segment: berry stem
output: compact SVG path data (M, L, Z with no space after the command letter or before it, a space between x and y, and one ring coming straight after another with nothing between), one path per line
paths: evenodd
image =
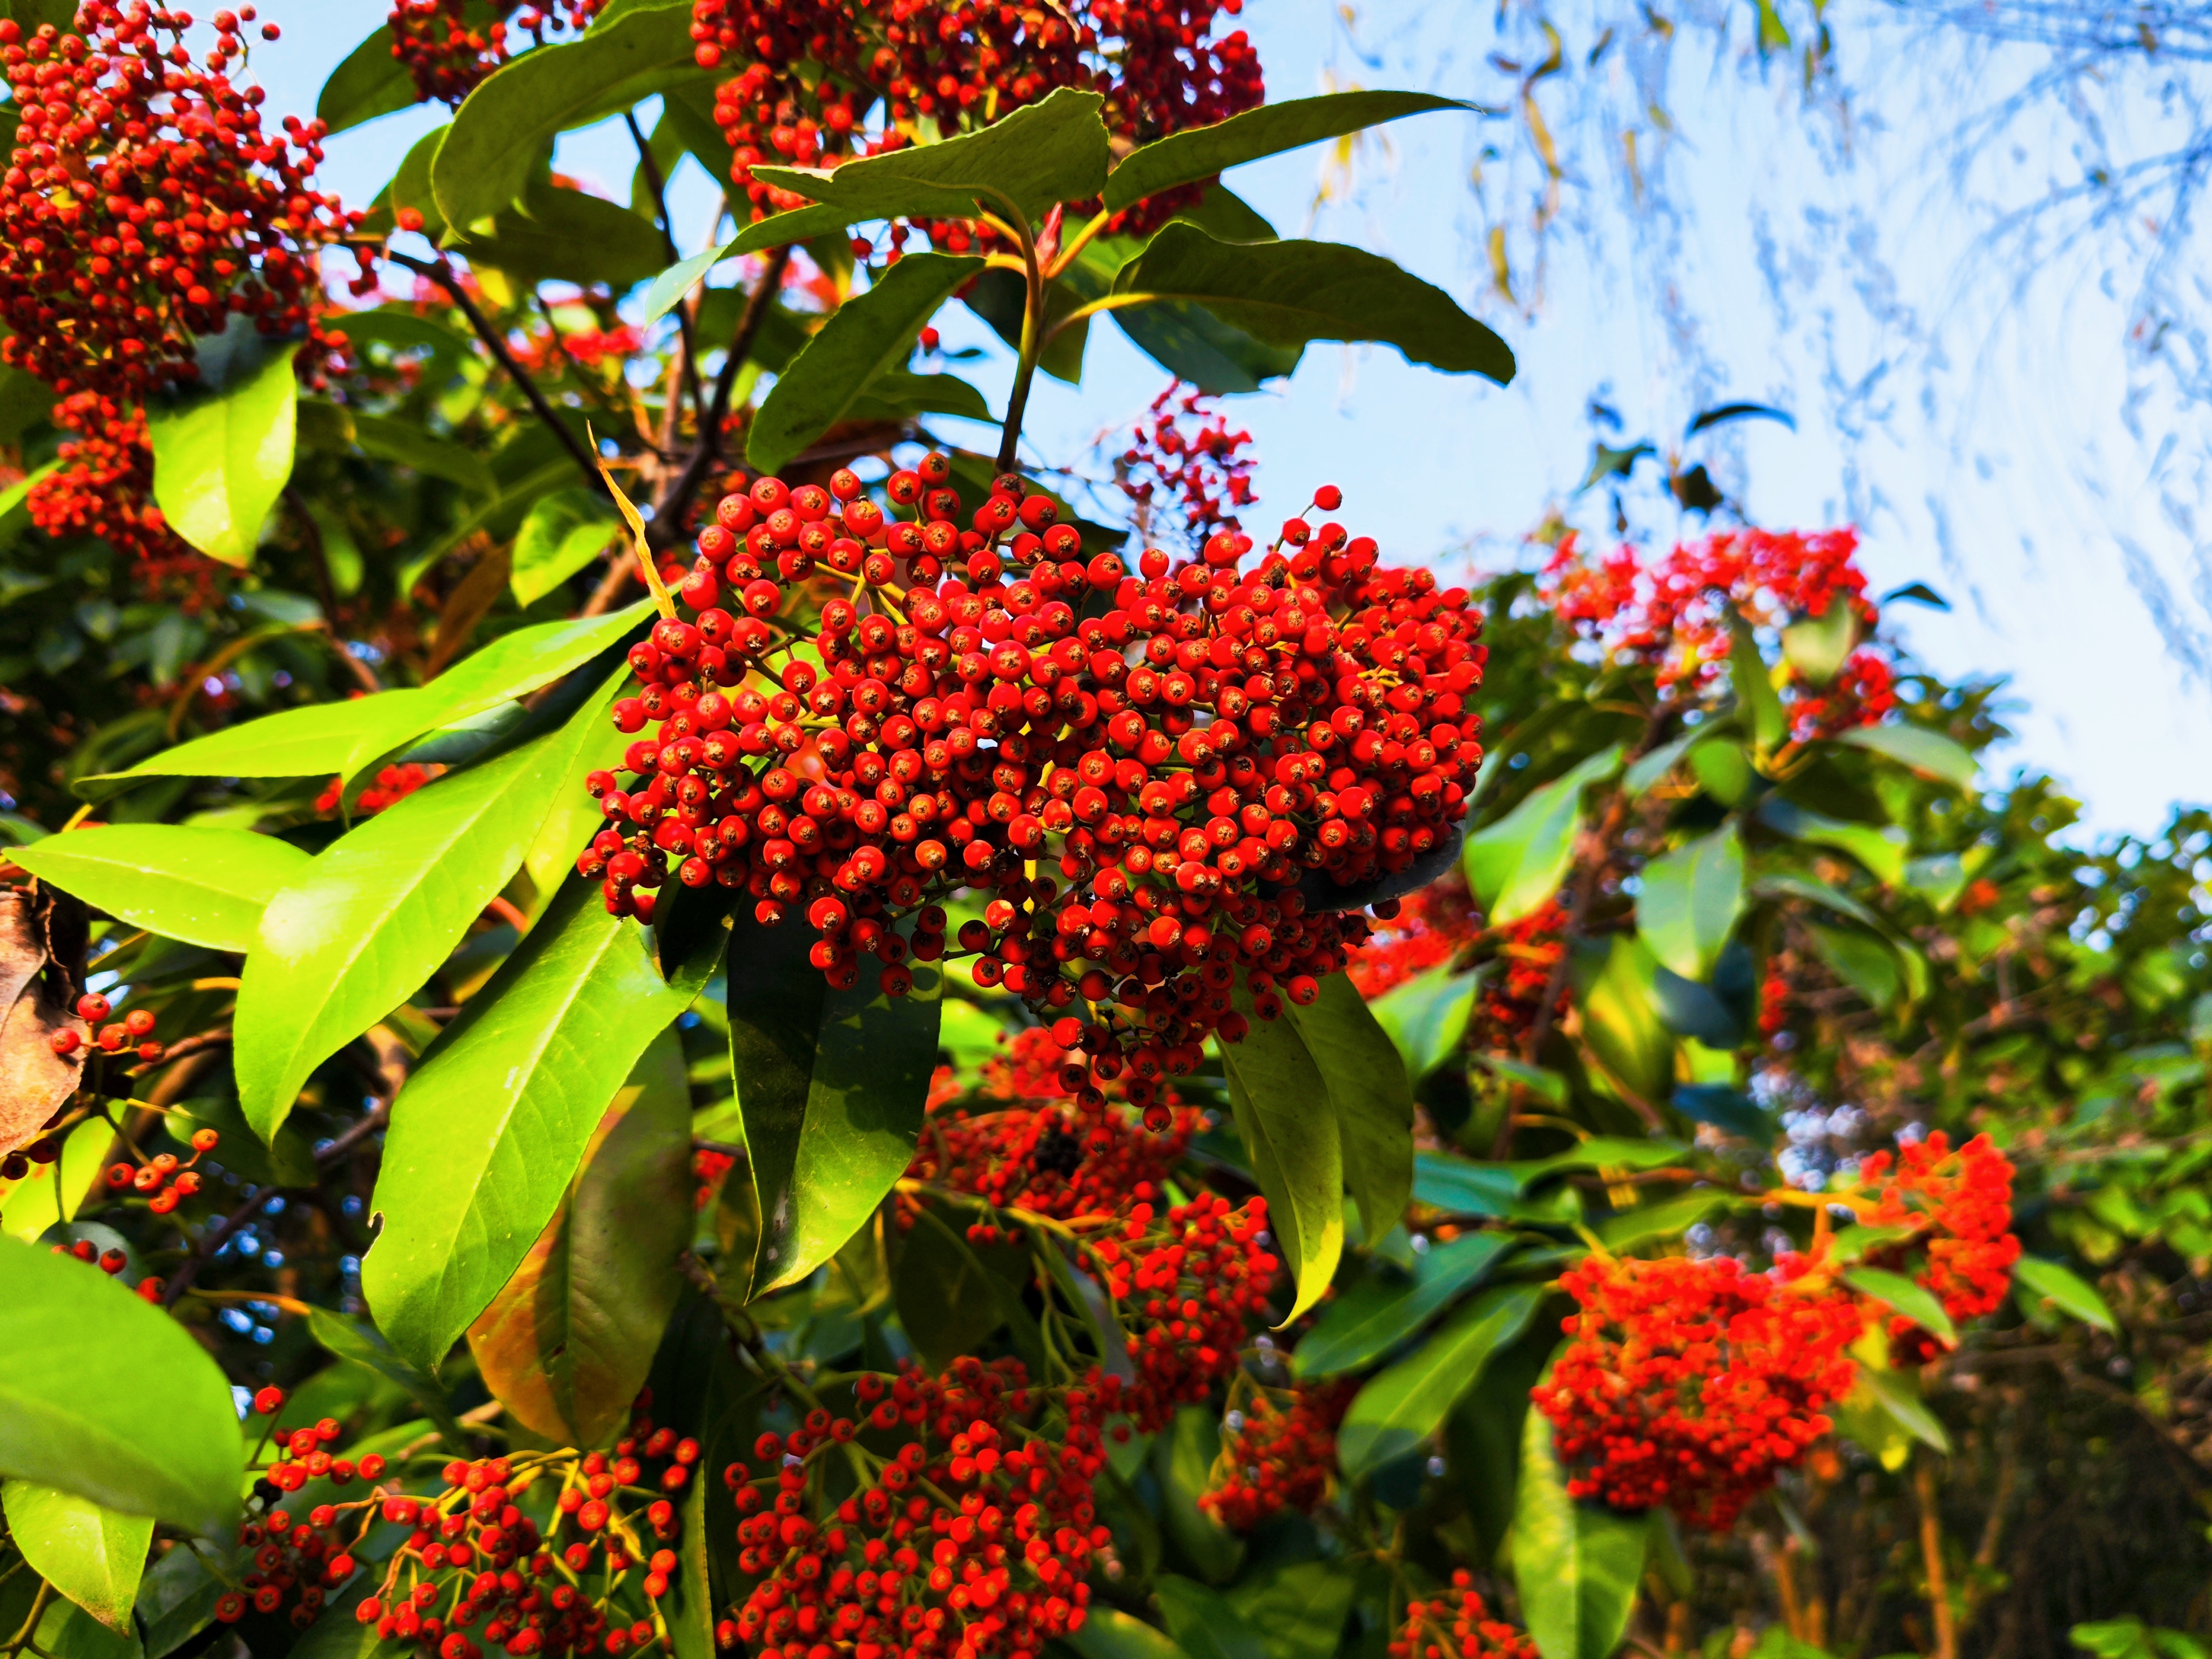
M1026 295L1018 363L1003 428L996 465L1002 474L1016 468L1022 421L1036 367L1048 337L1044 329L1045 279L1026 214L998 191L989 193L1009 210L1004 221L992 220L1017 238L1021 249L1025 275Z

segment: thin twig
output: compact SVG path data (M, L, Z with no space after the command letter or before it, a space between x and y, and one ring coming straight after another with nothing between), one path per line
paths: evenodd
M215 1257L277 1194L273 1187L258 1187L245 1202L198 1242L164 1287L161 1304L172 1309L191 1285L200 1268Z
M386 258L439 284L462 313L496 361L515 383L540 419L548 425L595 488L601 487L597 462L568 426L560 420L544 394L514 356L502 337L473 301L447 261L425 262L401 253L387 252Z
M788 244L774 251L769 257L738 327L716 381L708 411L702 422L696 447L683 471L655 501L656 517L652 528L655 544L665 549L681 538L684 514L720 452L721 428L727 417L738 374L774 303L794 251Z
M638 151L641 165L655 204L665 256L671 265L679 262L680 254L673 235L672 222L667 205L665 181L651 148L633 112L626 112L623 118ZM681 303L674 308L680 335L679 357L685 391L697 415L703 415L703 392L696 377L696 356L690 319Z

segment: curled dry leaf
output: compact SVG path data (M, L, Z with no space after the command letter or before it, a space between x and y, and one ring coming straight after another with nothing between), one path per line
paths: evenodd
M82 1040L89 1033L73 1010L82 990L88 919L82 902L50 888L0 890L0 1154L32 1142L76 1089L84 1062L84 1046L67 1057L55 1053L52 1038L62 1030L74 1030Z

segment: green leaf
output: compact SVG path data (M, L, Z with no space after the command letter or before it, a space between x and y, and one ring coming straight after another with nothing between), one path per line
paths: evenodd
M1674 1036L1663 1021L1656 996L1656 963L1646 943L1633 934L1614 934L1607 940L1578 945L1570 963L1583 1047L1614 1083L1650 1104L1656 1104L1667 1099L1674 1075Z
M1553 1443L1552 1423L1542 1413L1530 1409L1524 1419L1513 1530L1513 1569L1523 1617L1542 1659L1608 1659L1622 1644L1642 1575L1648 1540L1647 1517L1623 1515L1570 1498Z
M1240 975L1235 995L1251 1025L1243 1042L1222 1045L1223 1063L1231 1107L1267 1207L1268 1224L1296 1283L1295 1302L1285 1322L1296 1319L1318 1301L1333 1279L1343 1246L1344 1162L1340 1134L1330 1105L1328 1081L1294 1027L1285 1020L1261 1021L1250 1015L1250 994Z
M1836 595L1820 617L1799 619L1781 630L1784 657L1811 686L1824 689L1833 682L1858 641L1858 618L1855 606L1841 595Z
M1116 167L1106 181L1103 202L1109 211L1117 212L1152 195L1185 184L1205 180L1240 164L1419 113L1443 110L1473 111L1474 106L1425 94L1390 91L1351 91L1269 104L1213 125L1186 130L1135 149Z
M2048 1301L2060 1311L2108 1334L2117 1333L2118 1323L2111 1310L2094 1286L2062 1265L2040 1258L2022 1255L2014 1263L2014 1294L2027 1311L2036 1312L2039 1301Z
M1692 743L1687 754L1690 767L1702 790L1725 807L1733 807L1745 799L1757 778L1749 756L1741 743L1724 737Z
M1844 1274L1845 1282L1868 1297L1888 1305L1893 1310L1938 1338L1947 1346L1956 1346L1957 1329L1936 1295L1904 1274L1860 1267Z
M1394 1349L1463 1293L1480 1285L1515 1244L1510 1234L1480 1231L1463 1234L1418 1256L1411 1281L1375 1273L1328 1303L1313 1327L1299 1340L1291 1358L1293 1370L1301 1379L1329 1376L1361 1368Z
M1889 1009L1898 1000L1902 985L1895 957L1884 941L1858 932L1813 925L1808 930L1818 957L1844 982L1877 1009Z
M1641 1206L1606 1218L1597 1225L1597 1236L1608 1249L1618 1252L1637 1249L1656 1239L1675 1239L1729 1203L1728 1194L1709 1189L1689 1193L1677 1198Z
M154 495L171 529L200 552L241 570L250 564L264 524L291 474L294 459L298 386L292 362L299 348L295 344L272 350L234 384L219 391L185 397L172 405L151 404L147 410L149 441L155 464Z
M963 1354L976 1352L983 1342L1007 1322L1005 1291L1012 1288L934 1208L925 1207L912 1231L902 1237L894 1279L894 1297L902 1328L932 1369L943 1370Z
M1848 1403L1863 1409L1870 1406L1876 1413L1938 1453L1948 1455L1952 1449L1946 1429L1922 1399L1914 1374L1878 1368L1862 1364L1857 1371L1859 1385ZM1881 1449L1869 1444L1866 1449L1878 1452Z
M1978 774L1978 763L1972 753L1950 738L1925 727L1905 725L1883 725L1853 728L1837 736L1836 741L1884 756L1923 776L1970 791Z
M1538 1098L1562 1107L1567 1103L1568 1082L1559 1073L1497 1054L1478 1053L1472 1055L1474 1063L1495 1076L1531 1091Z
M9 1480L0 1488L10 1540L31 1569L75 1604L112 1629L132 1635L131 1616L147 1560L154 1523L152 1516L125 1516L76 1494L23 1480Z
M334 70L319 94L315 113L332 135L414 105L418 100L410 71L394 56L392 32L381 24Z
M520 1267L554 1214L608 1108L653 1038L687 1006L694 989L667 986L651 961L642 928L606 914L597 884L576 877L566 884L489 984L471 999L396 1099L373 1205L383 1230L362 1263L363 1292L393 1346L419 1365L434 1369Z
M555 492L534 503L518 532L512 559L510 585L517 604L526 609L599 557L617 534L618 524L602 495L578 488Z
M1476 974L1455 973L1448 962L1402 983L1367 1006L1373 1016L1395 1043L1409 1078L1419 1080L1443 1064L1462 1048L1478 981Z
M499 212L523 195L544 150L556 135L623 110L680 81L697 77L687 9L673 7L636 9L603 21L574 41L536 48L513 59L479 84L460 106L431 167L431 182L442 217L451 225L467 226ZM634 232L637 243L649 247L649 239Z
M90 1265L35 1245L0 1239L0 1351L20 1360L0 1367L0 1476L53 1486L126 1514L150 1515L228 1545L237 1523L242 1444L229 1386L212 1359L181 1326ZM143 1401L160 1400L160 1433L148 1434Z
M1759 752L1764 756L1780 747L1788 736L1789 726L1768 669L1760 655L1752 629L1741 615L1731 611L1730 621L1733 640L1730 659L1731 683L1738 702L1748 719Z
M902 217L974 218L979 200L992 213L1005 214L1004 198L1028 221L1036 222L1054 205L1097 196L1106 184L1110 148L1100 112L1100 94L1065 87L981 130L943 141L853 161L832 169L756 167L756 179L839 210L846 224Z
M1176 1410L1165 1432L1156 1439L1152 1454L1152 1471L1161 1489L1160 1519L1182 1557L1210 1583L1223 1583L1235 1575L1245 1555L1245 1542L1198 1505L1198 1498L1206 1490L1220 1448L1220 1413L1205 1405L1187 1405Z
M1083 1626L1064 1640L1083 1659L1189 1659L1170 1637L1121 1610L1102 1604L1088 1608Z
M214 1621L217 1603L228 1587L216 1576L197 1549L182 1547L168 1550L144 1575L134 1609L143 1634L144 1659L165 1659Z
M288 1115L301 1088L320 1062L412 994L434 970L517 870L571 771L573 757L599 738L604 702L623 677L618 674L565 726L487 763L428 786L346 833L270 900L243 971L234 1023L234 1056L241 1106L264 1141Z
M1462 865L1474 894L1487 908L1489 925L1498 927L1531 915L1553 900L1571 867L1584 788L1609 779L1621 764L1622 751L1617 744L1584 759L1564 775L1533 790L1504 817L1466 838Z
M1869 826L1832 818L1802 807L1778 794L1770 794L1760 802L1756 814L1762 823L1789 838L1836 848L1856 859L1887 887L1902 884L1906 843L1901 832L1885 832Z
M1638 798L1663 779L1681 761L1701 734L1693 731L1644 754L1630 765L1623 777L1623 788L1632 799Z
M307 854L276 837L231 829L149 824L107 824L50 836L9 856L37 877L120 919L170 938L225 951L243 952L250 948L267 896L300 878L312 863Z
M1268 1659L1334 1659L1345 1651L1345 1626L1357 1584L1356 1576L1338 1560L1310 1560L1260 1567L1224 1592L1239 1625L1257 1633Z
M1733 826L1725 826L1644 865L1637 903L1637 928L1661 963L1686 979L1707 980L1742 910L1744 901L1744 857Z
M928 964L915 963L914 988L904 998L889 998L866 975L850 991L834 991L805 957L815 934L794 922L770 930L744 915L729 947L726 983L732 1061L762 1227L752 1272L751 1297L798 1281L836 1252L888 1194L914 1156L936 1058L943 974Z
M734 243L703 251L682 260L657 275L648 288L644 304L644 325L650 326L676 307L708 270L731 256Z
M96 1185L114 1142L114 1129L102 1118L88 1118L70 1130L54 1164L45 1165L33 1164L26 1178L0 1190L0 1230L27 1243L38 1241L51 1227L73 1220Z
M1359 1206L1364 1234L1370 1242L1380 1240L1402 1220L1412 1188L1413 1103L1410 1085L1395 1043L1346 975L1337 971L1321 979L1318 999L1305 1007L1286 1005L1284 1018L1293 1026L1326 1082L1329 1106L1337 1121L1345 1179Z
M532 283L556 279L584 284L605 283L619 293L653 276L664 256L657 238L642 230L639 217L620 204L534 178L528 182L517 205L499 210L486 224L471 224L465 234L452 233L452 245L474 265L489 265ZM453 145L450 138L434 166L434 179Z
M907 256L866 290L840 307L777 379L755 418L747 439L747 462L761 472L776 472L842 418L879 374L904 362L921 328L959 286L983 267L981 258L930 252Z
M1339 1463L1348 1480L1363 1480L1384 1465L1415 1450L1437 1430L1455 1401L1477 1382L1490 1358L1517 1340L1527 1328L1546 1292L1539 1285L1497 1285L1480 1293L1440 1328L1412 1354L1371 1378L1353 1401L1337 1436Z
M600 1121L565 1200L514 1274L467 1333L486 1386L527 1427L558 1444L599 1446L626 1420L683 1288L677 1262L691 1234L690 1104L682 1047L672 1029L654 1038Z
M465 1451L469 1437L458 1423L442 1390L425 1370L398 1353L376 1328L318 1307L308 1315L309 1332L318 1344L342 1359L367 1367L400 1388L422 1412L424 1418L437 1427L450 1450Z
M473 451L431 433L414 421L356 411L353 416L354 441L367 455L410 468L426 476L444 479L481 496L495 496L500 490L489 465Z
M1413 1197L1419 1202L1450 1214L1503 1217L1510 1213L1523 1187L1519 1173L1506 1164L1473 1162L1445 1153L1422 1153L1416 1156Z
M1194 1580L1174 1574L1161 1574L1154 1579L1154 1591L1175 1646L1192 1659L1273 1659L1259 1634L1239 1620L1231 1604L1218 1593Z
M1631 1139L1621 1137L1590 1136L1570 1150L1547 1158L1511 1165L1527 1187L1565 1170L1614 1169L1639 1171L1669 1166L1688 1158L1692 1149L1682 1141L1663 1138Z
M1199 306L1265 343L1290 348L1318 340L1384 343L1395 346L1408 361L1454 373L1478 373L1504 386L1516 373L1512 353L1495 333L1462 310L1448 295L1378 256L1349 246L1306 241L1224 243L1186 222L1167 225L1115 280L1115 293Z
M915 374L894 367L876 376L848 410L848 417L858 420L903 418L923 413L939 413L976 421L988 421L993 417L981 392L966 381L946 373Z
M1772 1144L1778 1128L1773 1117L1751 1097L1726 1084L1684 1085L1674 1091L1672 1103L1675 1109L1693 1121L1708 1124L1764 1146Z

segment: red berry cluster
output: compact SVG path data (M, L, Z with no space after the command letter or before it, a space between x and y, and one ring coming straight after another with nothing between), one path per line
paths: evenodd
M531 1454L447 1464L442 1492L432 1498L383 1497L381 1518L412 1528L374 1593L356 1605L355 1616L384 1638L408 1642L428 1659L476 1659L495 1647L512 1656L642 1652L668 1641L667 1628L654 1603L668 1593L678 1558L667 1546L678 1534L675 1495L687 1485L699 1455L698 1443L652 1425L642 1395L630 1430L611 1452ZM550 1533L519 1505L529 1487L545 1478L560 1481ZM624 1595L635 1573L651 1616L635 1618L635 1598Z
M1561 619L1617 659L1653 665L1661 684L1710 684L1723 672L1732 646L1733 617L1769 626L1826 616L1833 604L1850 606L1863 632L1871 632L1879 611L1865 596L1867 579L1856 562L1857 543L1854 529L1778 533L1748 528L1680 545L1648 564L1626 545L1594 562L1583 554L1577 536L1565 537L1543 573L1542 586ZM1863 647L1849 656L1838 679L1823 691L1793 675L1783 691L1794 735L1799 741L1878 720L1895 705L1889 663L1881 651Z
M1335 1479L1336 1431L1361 1383L1354 1379L1297 1386L1289 1391L1288 1404L1278 1405L1267 1393L1255 1390L1243 1408L1228 1413L1221 1448L1209 1488L1199 1498L1200 1505L1231 1530L1247 1533L1284 1510L1310 1515L1328 1496Z
M1126 1394L1126 1408L1141 1432L1162 1428L1179 1405L1204 1400L1237 1369L1249 1323L1267 1321L1268 1292L1281 1265L1267 1245L1266 1200L1255 1196L1237 1210L1218 1194L1203 1194L1161 1214L1151 1202L1138 1201L1116 1231L1091 1239L1085 1248L1089 1262L1116 1304L1137 1377Z
M239 1588L221 1596L215 1610L219 1621L235 1624L250 1608L263 1614L275 1614L290 1605L289 1621L301 1630L316 1622L325 1600L357 1570L354 1553L373 1520L374 1498L341 1504L319 1504L301 1517L277 1506L283 1495L300 1492L310 1480L325 1480L343 1488L356 1479L373 1483L385 1473L385 1459L373 1452L356 1461L331 1455L341 1430L336 1420L325 1419L280 1438L273 1461L261 1471L238 1542L246 1571L237 1581ZM255 1413L272 1419L283 1407L285 1397L281 1389L267 1387L255 1395ZM349 1542L341 1533L342 1516L356 1520Z
M406 67L416 85L417 101L436 100L457 106L480 82L508 59L513 50L509 30L529 35L535 45L569 30L580 32L604 6L605 0L533 0L518 8L519 0L495 0L489 21L472 21L470 14L484 9L460 0L397 0L386 22L393 38L392 56Z
M244 57L252 6L215 13L216 45L198 64L181 42L190 15L141 1L87 0L73 33L0 21L0 53L21 119L0 193L0 312L12 332L0 343L0 361L38 376L64 395L52 418L75 438L61 446L60 467L34 484L27 503L34 522L50 535L94 534L134 558L149 584L197 569L197 555L171 533L153 501L141 402L151 392L195 376L194 338L222 332L232 314L250 318L268 336L310 331L317 347L301 360L310 374L346 344L342 335L321 332L318 251L356 228L360 220L312 186L324 127L287 116L282 137L263 131L260 89L234 85L230 71Z
M644 689L614 706L621 731L659 725L625 755L629 787L605 771L588 781L609 823L578 862L616 914L646 915L666 878L744 892L766 925L800 911L820 935L812 959L836 986L857 984L866 955L890 995L911 984L906 960L971 955L978 985L1006 988L1048 1018L1083 1000L1092 1017L1055 1042L1088 1055L1094 1090L1119 1079L1132 1104L1150 1106L1162 1076L1195 1070L1206 1037L1243 1035L1231 994L1242 968L1261 1018L1312 995L1366 936L1360 915L1309 912L1294 882L1310 871L1344 884L1401 870L1452 832L1481 754L1465 697L1481 680L1480 615L1425 571L1378 570L1373 541L1295 519L1254 569L1239 568L1250 542L1224 532L1182 564L1149 550L1134 576L1111 554L1081 562L1079 536L1016 476L999 479L962 529L947 458L891 475L885 494L914 519L889 519L849 471L793 491L771 477L721 501L681 593L695 620L669 617L629 656ZM927 899L963 885L998 895L949 942L945 912ZM823 597L828 574L854 580L851 596ZM1066 886L1036 872L1054 852Z
M1126 1217L1132 1201L1152 1202L1203 1123L1202 1114L1178 1103L1170 1091L1146 1110L1164 1125L1154 1132L1104 1099L1086 1101L1087 1070L1044 1029L1030 1028L1013 1037L1008 1059L985 1062L986 1085L981 1097L943 1102L927 1112L908 1177L981 1198L996 1208L1013 1208L1061 1220ZM1018 1231L981 1221L969 1230L975 1243L1018 1238ZM1039 1108L1037 1101L1067 1103Z
M1504 970L1484 988L1478 1022L1469 1038L1477 1048L1496 1051L1515 1050L1539 1019L1556 969L1565 954L1568 912L1553 900L1521 920L1489 931L1489 939ZM1570 994L1562 988L1554 1013L1564 1012Z
M1536 1645L1522 1629L1491 1618L1482 1597L1474 1589L1472 1576L1463 1569L1454 1571L1450 1595L1408 1602L1405 1624L1389 1646L1389 1659L1537 1659Z
M1861 1306L1805 1256L1784 1255L1770 1273L1752 1273L1732 1258L1638 1260L1592 1255L1560 1279L1581 1310L1562 1322L1570 1341L1531 1398L1553 1425L1559 1454L1570 1468L1569 1492L1630 1510L1666 1505L1690 1524L1720 1531L1832 1426L1825 1409L1850 1389L1854 1369L1846 1350L1865 1325Z
M1212 398L1174 381L1153 400L1146 417L1138 422L1115 467L1117 484L1137 508L1140 530L1150 534L1153 512L1176 514L1193 544L1201 544L1219 532L1241 531L1238 510L1252 506L1254 457L1244 452L1252 442L1249 431L1230 432L1225 416L1214 408Z
M374 782L363 790L352 808L355 817L369 817L396 805L443 773L444 767L409 763L380 768ZM316 801L315 809L320 814L337 811L343 801L343 777L333 777Z
M1876 1227L1913 1227L1925 1259L1912 1276L1940 1300L1947 1315L1958 1323L1991 1313L2003 1302L2021 1248L2011 1229L2013 1164L1987 1136L1978 1135L1954 1151L1940 1129L1922 1141L1903 1145L1894 1158L1886 1151L1869 1155L1860 1164L1860 1183L1874 1188L1870 1206L1861 1209L1861 1222ZM1898 1364L1925 1364L1940 1351L1935 1337L1900 1314L1888 1321L1893 1358ZM1870 1255L1869 1260L1886 1267L1903 1267L1909 1244L1899 1244Z
M147 1009L132 1009L122 1020L103 1024L113 1010L108 998L94 993L80 996L76 1006L78 1017L96 1028L91 1042L104 1054L119 1054L128 1048L137 1060L150 1062L161 1060L165 1051L162 1045L152 1037L156 1024L155 1016ZM64 1055L74 1054L83 1045L83 1038L72 1028L55 1032L51 1042L55 1052Z
M1378 923L1364 948L1347 966L1346 974L1363 998L1371 1000L1413 978L1455 957L1481 930L1464 877L1455 869L1441 879L1397 901L1387 901L1371 907Z
M1067 9L1036 10L936 0L866 0L850 7L815 0L695 0L692 33L701 66L745 65L717 92L716 119L736 156L732 181L748 194L756 217L800 204L754 179L750 168L764 161L816 167L899 145L919 117L948 135L992 122L1063 87L1090 88L1103 94L1109 131L1132 145L1224 118L1259 105L1264 94L1257 57L1243 31L1212 38L1217 14L1239 12L1242 0L1086 0ZM1154 223L1195 194L1191 189L1159 198L1122 217ZM971 243L966 227L933 227L932 237L957 252ZM880 100L882 136L871 139L862 125Z
M816 1407L799 1430L761 1437L755 1455L777 1469L756 1480L743 1463L724 1472L741 1513L739 1570L757 1582L715 1632L720 1648L763 1655L852 1654L857 1659L934 1659L935 1656L1038 1652L1048 1641L1072 1635L1085 1622L1091 1555L1110 1541L1093 1505L1093 1484L1106 1464L1100 1427L1117 1408L1119 1389L1110 1377L1052 1394L1031 1389L1021 1362L963 1358L944 1376L862 1375L854 1384L859 1421ZM857 1474L860 1489L834 1503L827 1489Z
M194 1157L182 1163L173 1154L159 1153L136 1164L118 1161L106 1170L105 1183L109 1192L118 1196L133 1192L145 1198L151 1213L166 1215L200 1189L201 1180L194 1167L219 1145L219 1133L211 1128L197 1130L191 1139Z

